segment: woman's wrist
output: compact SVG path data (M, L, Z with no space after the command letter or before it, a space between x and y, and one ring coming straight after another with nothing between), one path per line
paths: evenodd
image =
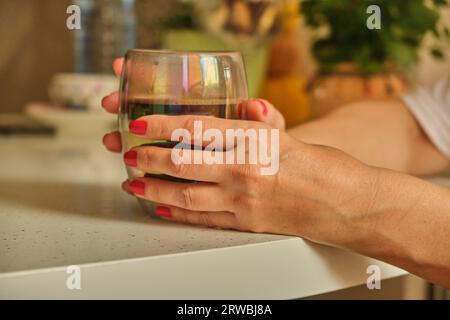
M400 226L401 218L413 205L413 199L405 191L408 183L412 183L409 176L390 170L374 167L369 167L371 172L371 188L367 190L367 196L362 206L358 207L348 215L346 230L349 236L345 239L346 241L342 245L352 250L372 256L390 256L392 251L396 251L396 247L394 237L395 230Z
M374 236L377 231L375 226L371 222L372 215L378 211L379 203L383 203L385 195L383 191L384 187L384 183L388 173L383 169L375 167L363 165L363 167L356 170L355 174L356 178L350 179L343 177L344 182L341 187L342 193L349 192L347 198L351 199L345 203L339 202L338 205L340 207L341 217L338 217L339 221L335 221L337 229L334 231L337 236L334 244L336 246L358 251L372 245L373 242L376 247Z
M312 150L306 151L308 158L312 165L306 166L305 175L299 178L294 177L296 182L291 184L297 189L291 194L303 195L295 198L295 205L289 209L298 212L300 222L296 224L298 228L296 234L314 241L340 247L352 248L366 236L365 226L359 224L365 215L372 210L377 200L383 173L382 169L366 165L357 160L350 157L341 151L333 148L307 145ZM296 162L308 162L300 157Z
M444 188L408 175L390 170L375 168L377 177L372 192L372 199L367 209L355 213L348 219L347 232L349 236L341 246L368 256L374 257L408 269L415 268L425 268L429 262L435 260L431 254L432 248L428 242L422 240L433 238L438 239L434 245L434 252L439 253L446 240L443 232L430 232L430 230L440 230L439 224L446 212L450 212L450 192ZM424 228L425 224L431 227ZM447 256L442 251L442 256Z

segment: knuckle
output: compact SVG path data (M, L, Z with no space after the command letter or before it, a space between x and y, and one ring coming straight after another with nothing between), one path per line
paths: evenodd
M141 149L139 163L140 161L140 166L144 168L150 168L152 164L154 161L154 157L150 149L148 148L143 148L145 149Z
M199 223L202 225L209 227L213 227L213 224L211 218L209 214L205 212L200 212L199 215Z
M184 162L179 163L173 162L175 161L170 160L170 170L175 176L180 177L184 177L187 172L188 168L187 169L187 164L183 163Z
M181 191L181 205L186 209L193 209L195 204L194 201L194 192L191 186L188 187L184 187Z

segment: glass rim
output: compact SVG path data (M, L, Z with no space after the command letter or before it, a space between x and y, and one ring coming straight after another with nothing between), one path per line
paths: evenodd
M180 50L158 49L146 49L134 48L127 51L126 56L130 55L128 54L143 53L165 55L193 55L197 54L212 55L218 56L219 55L226 55L231 56L236 55L242 57L241 51L231 50Z

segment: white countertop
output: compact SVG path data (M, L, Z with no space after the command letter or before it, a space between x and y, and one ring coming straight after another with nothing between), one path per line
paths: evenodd
M121 191L120 184L126 177L121 157L105 152L99 138L80 139L41 137L2 137L0 143L0 298L65 298L205 299L298 298L333 291L365 283L367 278L366 269L371 264L379 265L383 279L406 274L403 270L378 261L342 250L315 244L295 237L216 230L177 224L152 219L141 211L135 199ZM81 269L81 290L67 290L66 285L68 265L79 265Z

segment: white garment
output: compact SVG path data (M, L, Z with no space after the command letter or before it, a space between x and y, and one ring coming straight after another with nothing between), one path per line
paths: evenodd
M438 149L450 159L450 76L442 79L430 87L420 87L404 96L403 99L407 106L437 149Z

